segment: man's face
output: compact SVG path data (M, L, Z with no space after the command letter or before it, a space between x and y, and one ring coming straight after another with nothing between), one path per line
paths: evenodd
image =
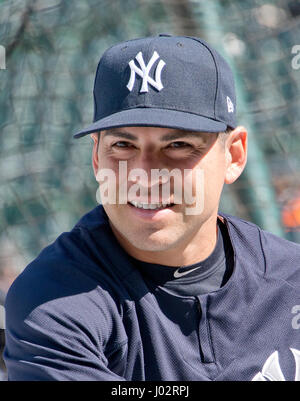
M101 132L98 155L96 151L97 141L95 136L93 163L95 174L103 169L108 169L113 172L116 178L116 192L119 193L120 186L125 183L118 180L121 172L124 178L125 165L127 171L125 175L129 201L125 204L120 204L118 200L113 204L102 204L109 218L112 229L119 240L129 252L137 257L141 253L161 252L184 249L198 234L200 229L216 219L221 192L224 184L226 168L225 146L219 141L217 133L193 133L174 129L151 127L126 127ZM201 191L202 202L198 213L188 214L187 210L196 204L186 204L183 194L181 202L170 207L161 208L152 210L145 210L134 206L131 202L146 203L151 203L151 190L156 186L162 187L163 183L151 178L152 169L170 171L176 169L181 174L182 180L180 184L182 193L189 187L192 191L193 196ZM160 191L159 203L173 203L176 190L178 194L178 181L170 180L170 194L163 199ZM134 180L129 174L134 169L142 169L149 179ZM138 181L144 192L131 191L136 187ZM201 181L195 170L202 170ZM122 172L119 171L119 162L123 162Z

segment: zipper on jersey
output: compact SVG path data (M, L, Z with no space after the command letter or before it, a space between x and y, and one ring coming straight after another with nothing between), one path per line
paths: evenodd
M202 296L196 296L197 306L198 310L200 314L199 327L198 335L199 341L199 346L201 359L203 363L214 363L215 361L212 346L210 332L209 325L207 317L207 296L206 295Z

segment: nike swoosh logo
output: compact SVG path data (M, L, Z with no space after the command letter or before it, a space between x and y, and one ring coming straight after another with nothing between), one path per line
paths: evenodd
M195 268L181 273L179 271L180 268L177 269L174 273L174 277L177 278L184 276L200 268L198 267Z

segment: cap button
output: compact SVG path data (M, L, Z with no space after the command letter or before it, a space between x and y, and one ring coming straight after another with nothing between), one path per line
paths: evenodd
M166 33L161 33L157 36L162 37L170 37L173 35Z

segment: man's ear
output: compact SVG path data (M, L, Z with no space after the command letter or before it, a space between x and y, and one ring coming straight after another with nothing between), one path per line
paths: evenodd
M93 145L92 154L92 164L94 172L95 178L97 175L97 174L99 166L98 146L99 145L100 137L99 133L93 133L90 135L94 143Z
M239 126L230 133L225 145L226 161L225 183L230 184L237 180L238 177L240 176L244 169L247 161L247 153L248 145L247 138L248 136L247 131L243 126Z

